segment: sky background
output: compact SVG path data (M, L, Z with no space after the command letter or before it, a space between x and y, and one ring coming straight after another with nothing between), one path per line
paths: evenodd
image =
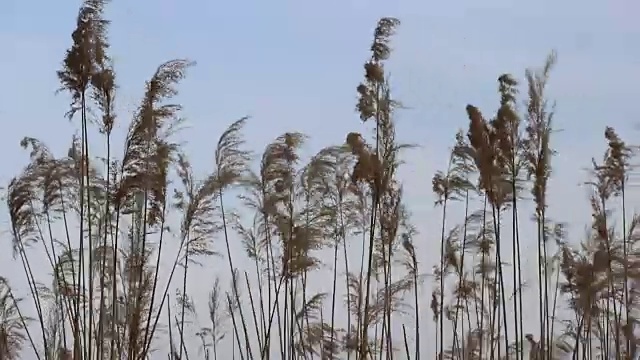
M640 26L636 22L640 4L632 0L581 0L520 2L503 0L431 2L412 0L245 1L158 0L150 1L113 1L105 16L112 21L110 39L119 88L117 103L120 137L143 92L144 83L160 63L175 58L188 58L198 62L179 87L188 127L182 134L195 169L205 173L212 165L213 143L232 121L246 115L251 116L246 135L252 149L260 152L269 141L286 131L298 130L312 136L306 149L310 154L323 146L342 143L348 131L367 131L354 111L357 84L363 79L362 63L368 58L373 29L381 16L395 16L403 22L393 40L394 53L388 67L395 96L408 108L399 112L397 122L399 140L421 145L404 156L407 163L399 174L405 185L406 201L421 234L415 243L423 250L422 259L428 265L436 261L437 232L429 229L439 222L431 191L431 178L436 170L444 168L456 129L466 126L465 104L472 103L490 115L498 106L497 77L506 71L522 79L526 67L542 65L552 48L558 52L558 62L549 82L549 98L557 102L555 124L560 131L553 140L559 155L555 160L555 177L552 183L552 216L569 223L578 238L589 219L585 190L578 186L585 178L584 167L604 150L603 130L606 125L614 126L632 144L638 135L637 86L640 82ZM0 6L0 120L3 124L0 133L0 184L5 185L26 162L28 154L18 146L22 136L38 137L50 145L59 154L64 154L77 124L63 118L70 99L65 93L54 94L59 85L56 75L75 24L79 1L3 0ZM10 257L9 237L0 246L0 272L19 284L21 277Z

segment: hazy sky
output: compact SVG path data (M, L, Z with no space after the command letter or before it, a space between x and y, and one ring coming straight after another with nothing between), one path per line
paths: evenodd
M325 145L341 143L348 131L365 131L354 111L356 87L362 77L362 63L366 60L375 22L382 16L396 16L403 22L392 44L395 49L389 67L395 95L409 108L398 113L398 138L422 146L406 155L407 164L402 171L408 205L423 236L417 239L418 247L427 248L438 238L428 234L428 226L438 222L431 193L431 175L446 164L447 152L457 128L466 126L465 105L470 102L490 114L497 108L496 79L501 73L510 72L522 79L525 67L542 65L549 51L556 48L559 59L549 85L549 97L557 102L556 126L563 130L554 137L554 147L559 151L553 188L552 213L561 220L570 221L578 237L588 219L588 209L574 207L584 203L585 191L576 186L585 178L579 170L588 165L591 156L600 156L604 147L603 128L612 124L632 143L636 136L638 89L640 81L640 27L636 20L640 7L635 0L539 1L521 2L503 0L426 2L422 0L382 1L375 0L275 1L250 1L156 0L152 1L115 1L108 6L107 17L112 20L110 38L120 91L117 97L121 129L142 95L144 82L161 62L183 56L198 62L180 87L180 98L190 128L183 133L195 168L205 172L212 163L213 142L230 122L244 115L253 116L246 130L250 146L259 151L272 139L289 129L310 134L309 153ZM61 154L67 147L75 126L62 117L69 103L67 94L53 94L59 85L55 73L71 40L79 1L3 0L0 9L0 122L1 184L5 184L24 164L28 156L19 147L19 140L26 135L41 138ZM20 279L5 255L0 255L0 274L9 273ZM0 247L0 253L9 251L8 241ZM424 255L423 261L434 262L436 258Z

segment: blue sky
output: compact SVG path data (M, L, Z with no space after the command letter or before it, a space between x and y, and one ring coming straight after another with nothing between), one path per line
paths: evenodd
M380 16L395 16L404 21L393 43L396 50L389 68L397 97L410 109L400 113L399 130L402 139L423 145L423 165L444 162L439 152L447 146L456 127L465 125L464 106L470 102L489 112L495 108L496 77L505 71L521 76L525 67L541 64L551 48L559 52L559 61L550 86L551 97L558 102L557 125L572 135L558 135L559 147L573 150L599 139L605 123L628 129L637 121L632 110L636 96L634 88L639 76L640 51L636 45L640 28L632 23L632 15L640 7L629 0L573 2L540 1L516 5L507 0L445 2L430 7L419 1L327 1L320 3L289 1L264 2L245 1L219 3L196 0L162 1L114 2L109 5L107 15L112 21L111 40L120 89L118 101L122 125L142 94L143 84L160 62L181 56L199 62L179 89L190 128L186 133L195 163L205 163L210 140L232 120L247 114L253 117L248 136L258 147L286 130L297 129L312 135L312 148L342 140L345 132L360 129L354 110L355 87L362 77L361 64L366 59L373 26ZM0 97L0 115L6 125L0 136L2 153L15 153L18 140L25 135L40 137L54 147L65 146L72 126L62 117L68 102L65 94L53 95L58 86L55 72L69 43L79 2L18 1L6 0L0 18L0 40L5 48L0 64L5 86ZM0 174L3 182L23 163L21 156L10 156Z
M496 79L501 73L510 72L522 79L525 67L541 65L551 49L558 50L558 63L550 80L549 97L557 102L556 126L562 130L555 138L557 176L551 188L558 197L552 201L553 212L575 225L580 233L589 211L573 207L585 199L585 191L575 186L585 178L580 170L603 151L603 126L612 125L631 141L636 137L638 87L640 80L640 27L635 20L640 8L635 0L588 1L549 1L465 0L433 3L417 0L246 1L158 0L152 1L115 1L108 6L107 17L112 20L110 39L120 89L118 100L120 132L142 94L144 83L159 64L169 59L186 57L198 62L180 87L180 98L189 127L182 135L195 167L205 172L212 162L213 142L230 122L245 115L253 116L246 131L250 146L258 152L273 138L286 131L295 130L310 134L309 152L343 141L347 131L365 131L353 110L356 98L355 88L360 80L376 20L383 16L396 16L403 22L392 44L395 49L389 68L395 94L408 108L398 114L398 135L401 140L422 146L408 154L402 176L414 221L425 234L429 224L435 224L430 182L434 171L444 167L455 130L466 125L464 106L472 102L490 115L497 106ZM64 152L75 126L63 117L69 103L66 94L53 94L58 87L56 75L74 26L79 1L3 0L0 16L0 42L4 51L0 57L0 121L0 151L3 155L0 181L4 185L24 164L28 155L17 146L24 135L41 138L59 152ZM9 268L0 262L0 273Z

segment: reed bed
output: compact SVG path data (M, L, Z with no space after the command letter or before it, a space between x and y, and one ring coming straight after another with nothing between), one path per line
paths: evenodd
M102 15L107 0L85 0L79 11L71 43L58 74L62 90L72 99L68 115L79 127L66 154L56 155L41 140L25 137L20 144L29 151L29 161L5 188L15 266L22 272L29 291L21 295L13 291L8 277L0 277L0 359L191 359L462 359L635 359L639 264L637 215L627 213L626 190L635 148L626 144L611 127L604 130L603 156L594 161L587 185L590 190L591 228L581 242L569 242L564 223L549 218L547 190L552 179L553 108L544 94L556 57L552 52L540 69L527 70L522 83L509 73L498 76L497 110L488 118L474 105L467 105L468 127L454 134L447 168L434 174L431 182L441 216L440 227L422 235L412 226L398 173L403 151L412 147L396 138L395 114L401 105L392 95L385 64L392 52L390 42L399 20L385 17L377 22L361 84L355 84L360 131L336 135L336 142L307 159L301 155L307 135L287 131L257 152L247 147L242 134L248 118L233 121L217 140L209 173L200 174L190 165L187 146L175 140L181 124L181 105L175 102L179 84L194 63L181 58L161 63L148 81L136 111L129 120L116 115L117 77L109 55L108 22ZM189 296L194 270L206 263L214 263L218 278L197 280L212 287L207 300ZM331 274L330 290L317 293L310 284L320 274ZM420 264L419 254L429 248L440 249L437 264ZM111 141L115 123L126 123L129 129L123 144ZM50 278L36 278L34 268L48 267ZM538 272L528 276L523 265L528 257ZM533 219L535 231L522 230L522 223ZM206 302L208 312L197 311L196 302ZM451 212L452 206L463 207L464 213Z

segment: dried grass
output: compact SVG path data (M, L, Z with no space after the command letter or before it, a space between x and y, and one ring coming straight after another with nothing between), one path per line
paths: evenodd
M70 118L80 120L80 136L74 137L67 155L56 156L39 139L25 138L20 145L30 150L30 161L6 188L14 255L25 274L36 316L33 320L20 310L24 300L13 293L7 280L0 277L0 359L17 359L30 352L39 359L147 359L156 349L171 359L207 358L356 359L485 359L636 358L637 340L634 332L639 272L637 214L627 221L625 194L633 150L610 127L604 131L608 147L601 162L594 160L591 182L592 230L578 247L567 242L563 224L549 220L547 190L551 177L553 109L548 106L544 91L556 56L551 54L542 69L526 71L527 109L522 115L518 109L518 81L507 73L498 78L499 107L490 119L473 105L467 105L468 129L457 132L446 171L436 172L431 183L441 209L440 260L434 267L430 300L419 290L424 278L415 242L420 236L411 225L397 177L401 151L411 146L396 141L394 111L400 106L391 93L384 62L391 56L390 40L400 21L388 17L378 21L355 107L364 125L372 127L373 137L349 132L343 145L327 147L305 162L300 154L307 136L294 132L283 133L264 148L257 170L250 167L254 155L245 148L242 132L248 118L235 121L218 137L211 173L197 176L182 146L173 139L179 129L181 105L171 102L192 61L177 59L161 64L146 84L145 93L129 125L120 160L113 156L111 134L115 124L116 76L108 55L107 21L101 16L107 1L85 0L80 10L72 44L58 73L62 90L71 93ZM537 232L537 263L538 321L534 333L525 333L520 222L527 192L531 193ZM225 291L216 277L208 301L208 325L201 326L187 280L193 268L220 256L225 257L231 282ZM43 249L54 276L48 287L34 278L32 253ZM311 293L309 278L324 268L332 269L331 292ZM101 133L107 148L106 160L90 155L89 132ZM162 253L177 243L165 280L160 275ZM236 193L249 216L241 216L227 208L228 197ZM464 203L464 219L452 219L448 208L454 202ZM421 305L430 302L434 325L421 323ZM612 208L621 201L621 229L613 226ZM347 254L352 243L362 248L360 260ZM241 241L245 254L231 253L231 241ZM425 325L436 330L434 342L424 336ZM178 231L171 229L169 217L179 216ZM232 353L221 353L221 343L231 344ZM189 337L196 337L200 345L194 349ZM346 319L338 318L339 309L345 309ZM511 278L502 270L510 263ZM97 110L99 117L90 116L89 108ZM215 243L224 238L224 248Z

